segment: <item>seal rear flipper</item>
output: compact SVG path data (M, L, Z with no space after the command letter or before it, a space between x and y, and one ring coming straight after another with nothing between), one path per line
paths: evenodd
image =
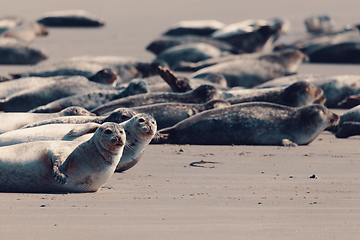
M350 121L348 122L343 122L339 127L339 128L338 132L334 135L338 138L347 138L353 136L360 135L360 123L358 122L354 122Z
M283 139L281 143L282 146L289 147L295 147L299 145L295 143L288 139Z

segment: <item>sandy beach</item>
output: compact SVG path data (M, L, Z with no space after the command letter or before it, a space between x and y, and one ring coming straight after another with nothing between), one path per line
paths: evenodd
M359 176L360 162L359 137L339 139L327 132L322 132L310 145L291 148L274 146L201 146L179 145L151 145L147 147L141 161L133 168L123 173L115 173L107 183L96 193L78 194L40 194L0 193L0 239L207 239L358 239L360 232L360 203ZM124 1L106 0L102 1L68 0L55 2L40 0L1 0L0 16L15 15L36 21L47 10L84 9L105 20L107 26L97 29L50 29L49 36L37 39L30 45L43 49L49 54L49 59L39 65L48 64L76 56L89 55L94 56L103 55L127 56L150 60L154 56L145 50L146 45L161 34L170 25L181 20L216 19L228 24L251 18L266 18L281 16L289 19L292 24L291 34L279 40L286 42L305 34L303 20L307 15L325 13L333 17L339 26L349 23L360 23L358 12L360 2L347 0L339 2L313 1L233 1L229 0L217 1L166 1L162 0L146 1ZM329 75L360 74L360 65L302 64L298 72ZM7 66L1 65L0 75L27 70L34 66ZM213 163L189 165L200 160ZM339 115L346 110L333 109Z

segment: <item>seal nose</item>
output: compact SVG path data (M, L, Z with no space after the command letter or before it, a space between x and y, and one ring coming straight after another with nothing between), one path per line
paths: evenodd
M111 141L112 143L118 146L123 146L124 144L124 143L121 137L117 136L116 136L112 138Z

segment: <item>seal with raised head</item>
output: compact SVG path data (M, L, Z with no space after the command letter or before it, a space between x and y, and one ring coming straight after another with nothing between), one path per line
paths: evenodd
M131 168L138 163L143 154L146 146L148 145L155 135L157 130L157 124L155 119L151 116L143 113L139 113L134 116L130 119L126 121L118 124L123 127L126 133L126 142L123 153L119 162L116 168L116 172L122 172L127 170ZM96 125L83 125L79 127L74 127L63 139L65 140L79 136L76 140L81 141L87 140L92 134L83 134L88 132L92 129L96 129Z
M52 124L79 124L91 122L101 124L105 122L113 122L120 123L125 121L133 117L136 113L136 112L128 108L118 108L111 112L110 114L102 116L67 116L57 117L45 120L40 121L25 125L23 128L29 128L43 125Z
M283 145L287 146L306 145L313 141L315 137L330 125L338 121L339 117L323 106L319 105L312 105L301 108L295 108L269 103L257 103L253 102L234 105L224 108L205 111L182 121L172 127L158 131L159 138L151 143L190 144L219 145L229 145L233 144L244 145Z
M0 135L0 146L5 146L28 142L41 141L52 141L56 140L73 141L78 141L83 142L89 139L100 125L98 123L90 122L85 124L60 124L44 125L31 128L21 129L8 132ZM140 159L145 148L155 135L157 128L156 120L151 115L140 113L128 120L119 124L119 125L123 127L126 133L127 138L122 157L116 169L119 172L124 171L134 166Z
M219 91L215 87L208 85L202 85L197 88L191 91L183 93L164 92L150 93L140 94L112 101L97 108L90 111L98 115L102 115L103 114L119 107L133 107L152 104L159 103L171 102L194 103L203 103L221 98Z
M0 148L0 191L7 192L37 192L41 193L56 192L95 192L111 177L122 155L126 139L125 131L122 127L115 123L106 123L99 127L96 131L92 138L85 142L79 144L79 141L61 141L33 142L13 145Z
M28 124L29 124L50 119L65 116L93 116L96 114L91 113L85 109L76 106L74 107L68 107L57 113L42 114L36 113L28 113L14 112L8 113L0 112L0 133L2 133L16 129L18 129Z

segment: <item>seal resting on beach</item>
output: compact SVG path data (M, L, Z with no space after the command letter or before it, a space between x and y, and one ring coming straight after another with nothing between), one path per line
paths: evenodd
M43 17L37 21L37 22L49 27L102 27L104 24L104 22L92 16L91 14L84 10L80 9L81 10L69 10L53 11L45 13Z
M91 138L96 129L101 125L95 122L90 122L83 124L60 124L42 125L30 128L20 129L8 132L0 135L0 146L5 146L28 142L43 141L53 141L57 140L72 141L78 141L83 142ZM121 172L133 167L140 159L145 148L153 138L157 130L156 120L151 115L141 113L135 115L129 120L119 123L119 125L123 127L126 133L127 138L122 157L115 171Z
M0 110L7 112L21 112L28 111L37 107L44 105L61 98L70 96L78 94L87 93L98 90L111 90L115 89L111 86L102 84L90 81L84 77L78 76L65 79L48 84L39 86L35 88L31 88L18 92L0 100Z
M222 100L213 100L206 103L201 104L181 103L170 102L168 103L161 103L142 106L131 108L133 110L139 113L146 113L154 117L156 120L158 128L159 129L170 127L187 118L194 115L206 110L225 107L230 106L229 102Z
M93 116L96 114L91 113L85 109L75 106L73 107L69 107L57 113L42 114L34 113L26 113L16 112L8 113L0 112L0 133L2 133L16 129L18 129L28 124L46 120L58 117L67 116Z
M33 142L13 145L0 148L0 191L7 192L38 192L42 193L59 192L95 192L111 177L121 157L126 139L125 131L122 127L115 123L106 123L99 127L96 131L92 138L85 142L81 143L74 141L61 141Z
M19 41L15 39L11 38L0 38L0 64L12 64L33 65L48 58L47 54L38 49L27 46L23 44Z
M74 95L62 98L54 101L42 106L40 106L29 111L29 112L40 113L49 113L61 111L63 109L70 106L80 106L88 110L90 110L113 100L148 92L148 88L145 82L143 81L132 80L125 89L117 90L99 90L88 93Z
M136 112L128 108L118 108L113 111L107 115L101 116L67 116L57 117L40 121L28 124L23 127L24 128L29 128L43 125L52 124L78 124L87 123L91 122L101 124L105 122L113 122L120 123L130 119L131 118L136 114Z
M110 102L100 106L90 111L98 115L103 115L103 114L119 107L133 107L146 105L158 103L172 102L193 103L203 103L221 98L219 91L215 87L208 85L202 85L197 88L193 90L184 93L162 92L140 94L116 100Z
M314 103L321 104L325 103L326 99L323 95L323 90L311 83L303 81L299 81L294 83L287 87L279 87L260 89L237 89L233 88L227 91L223 91L223 99L227 101L232 104L235 104L247 102L267 102L274 103L287 106L296 107L301 107L309 105Z
M172 127L158 131L159 138L151 143L218 145L229 145L233 144L244 145L283 145L287 146L306 145L313 141L315 137L327 127L332 124L338 121L339 117L323 106L319 105L313 105L301 108L295 108L269 103L243 103L224 108L205 111L182 121Z

